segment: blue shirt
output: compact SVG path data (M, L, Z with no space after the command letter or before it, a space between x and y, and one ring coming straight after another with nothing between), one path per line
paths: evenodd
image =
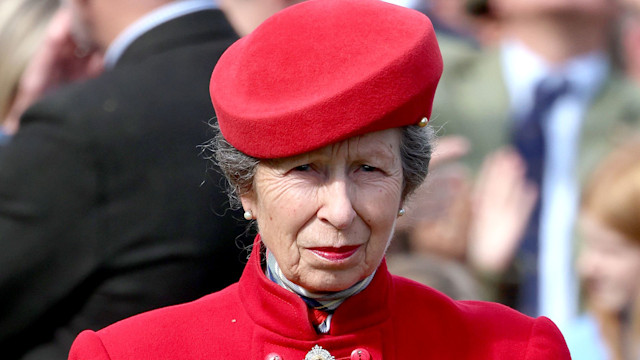
M573 360L608 360L608 351L599 330L598 325L592 316L585 314L575 319L567 328L564 333L565 338Z

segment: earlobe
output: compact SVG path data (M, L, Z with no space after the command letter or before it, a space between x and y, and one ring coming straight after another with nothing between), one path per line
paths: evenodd
M398 210L397 216L400 217L404 215L405 215L406 211L404 205L404 200L403 198L400 202Z
M250 220L255 219L255 202L253 198L253 193L249 193L244 195L240 196L240 200L243 208L244 210L244 215L245 219Z

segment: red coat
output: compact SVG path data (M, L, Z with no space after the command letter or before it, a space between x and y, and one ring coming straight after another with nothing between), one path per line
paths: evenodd
M533 319L501 305L474 301L454 301L436 291L412 281L391 275L383 262L369 286L362 292L346 300L336 311L332 319L330 335L317 334L310 322L306 305L299 297L267 279L261 268L259 252L254 251L239 282L221 291L189 303L148 312L119 322L97 332L85 331L78 336L71 350L70 360L219 359L270 359L301 360L317 344L337 359L350 357L353 350L360 349L373 360L412 359L464 360L501 359L571 359L560 331L545 317Z

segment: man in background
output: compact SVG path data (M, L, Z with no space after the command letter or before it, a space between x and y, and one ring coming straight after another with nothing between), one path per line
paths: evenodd
M499 40L495 48L457 53L451 59L443 49L445 69L434 104L434 124L443 126L442 135L453 134L468 137L471 148L465 164L477 170L488 155L505 146L512 146L516 149L492 158L493 168L502 170L485 172L494 175L484 183L512 178L523 198L531 199L530 188L521 184L524 176L537 190L538 201L528 222L533 231L519 231L534 234L533 246L522 237L500 240L505 228L513 227L506 217L470 236L468 258L475 268L494 277L510 273L506 268L511 265L521 275L515 280L519 287L514 297L498 299L532 315L547 315L561 327L577 310L577 284L572 271L574 224L581 181L598 159L630 129L635 127L640 114L637 89L624 78L612 60L609 43L616 14L615 2L607 0L572 1L566 0L490 0L487 7L499 29ZM541 130L537 145L524 146L537 154L523 153L515 134L520 125L533 120ZM496 266L493 255L505 253ZM498 201L493 197L483 203L494 206ZM539 159L535 166L528 162L531 155ZM511 187L497 186L505 192ZM483 210L474 214L488 214ZM470 228L484 228L476 224Z
M237 280L243 266L238 241L245 227L236 220L241 217L229 211L226 195L220 190L221 180L215 170L205 174L207 165L198 147L209 139L208 124L215 116L207 95L210 74L221 53L236 39L235 32L211 0L69 0L52 25L52 35L30 72L38 83L20 95L37 99L39 91L55 87L69 69L69 61L89 57L94 51L104 56L105 71L94 79L54 89L22 115L19 129L0 153L0 345L3 359L66 359L72 339L83 329L98 329L123 318L157 307L188 301L217 290Z

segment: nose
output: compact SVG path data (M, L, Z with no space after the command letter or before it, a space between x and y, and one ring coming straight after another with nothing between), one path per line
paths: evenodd
M339 179L330 181L323 189L322 194L322 203L317 214L320 219L324 222L330 224L338 230L342 230L348 228L354 221L356 213L353 207L352 197L348 183L345 180Z

